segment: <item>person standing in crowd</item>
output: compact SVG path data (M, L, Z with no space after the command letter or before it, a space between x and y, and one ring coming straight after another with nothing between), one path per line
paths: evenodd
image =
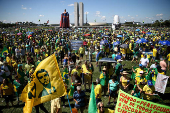
M103 71L100 75L100 84L102 85L102 89L104 93L105 97L106 95L106 90L109 78L108 77L107 70L105 66L102 71Z
M167 56L168 60L168 71L170 68L170 52Z
M58 98L51 100L51 113L62 113L61 100L61 98Z
M153 53L153 54L151 62L156 60L157 54L157 50L155 46L153 50L152 49Z
M100 103L102 95L102 93L101 95L102 91L102 87L100 83L100 79L98 77L96 80L96 86L94 90L95 94L96 102L97 105L99 101Z
M114 105L117 105L115 104L116 102L116 98L117 92L119 89L119 82L117 81L117 77L116 76L112 76L111 79L112 80L109 80L108 86L109 100L108 105L110 105L110 101L112 96L114 99Z
M144 57L140 59L140 60L139 64L143 64L141 65L145 68L148 68L149 62L149 60L146 56L148 55L144 55Z
M75 108L78 110L80 110L80 113L83 113L85 109L86 107L87 109L87 103L86 96L85 92L81 90L81 86L77 86L77 91L75 91L73 95L73 99L75 102Z
M83 55L85 50L82 44L81 47L79 49L80 59L83 60Z
M166 62L164 58L161 58L160 65L162 70L166 75L167 66Z
M13 86L9 81L8 79L3 79L3 83L1 85L0 90L1 94L1 98L4 97L6 104L6 105L9 109L9 100L11 103L13 107L13 92L14 94Z
M10 69L11 69L7 62L8 61L5 61L3 62L4 66L3 64L2 68L4 71L7 78L9 78L9 79L12 83L12 74Z
M121 78L120 76L121 89L127 93L129 90L130 81L127 76L129 74L125 71L123 71L122 74Z

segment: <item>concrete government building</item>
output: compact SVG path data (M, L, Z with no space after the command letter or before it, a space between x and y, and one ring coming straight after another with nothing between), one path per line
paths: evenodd
M81 1L79 4L76 2L74 4L74 21L75 27L82 26L83 26L84 22L84 5Z

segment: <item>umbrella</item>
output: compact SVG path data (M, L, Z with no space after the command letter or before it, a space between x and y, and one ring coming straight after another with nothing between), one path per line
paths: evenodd
M103 58L98 61L100 62L108 62L112 63L116 63L118 62L111 58Z
M138 43L145 43L149 41L143 38L140 39L135 42Z
M4 31L1 33L4 34L8 32Z
M89 34L84 34L86 35L82 35L85 36L92 36Z
M128 44L123 44L119 46L122 48L128 48Z
M135 31L140 31L140 29L136 29Z
M122 35L118 35L117 37L124 37Z
M147 32L142 31L142 33L146 34L145 33Z
M113 45L117 45L121 43L118 41L117 41L113 43Z
M145 33L149 35L152 33L150 32Z
M159 41L158 44L165 45L169 46L170 44L170 42L166 40L164 41Z
M47 31L51 31L53 30L49 30Z
M100 43L100 45L105 45L103 44L108 43L108 40L102 40Z
M32 35L29 35L28 38L29 39Z
M17 33L17 35L22 35L21 31L20 33Z

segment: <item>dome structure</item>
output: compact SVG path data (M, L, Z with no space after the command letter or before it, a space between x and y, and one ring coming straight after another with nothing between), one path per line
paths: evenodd
M117 24L116 25L120 23L120 20L118 15L115 15L114 18L113 24Z

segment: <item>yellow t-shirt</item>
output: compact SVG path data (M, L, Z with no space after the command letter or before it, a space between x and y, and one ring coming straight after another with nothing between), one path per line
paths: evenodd
M124 79L122 75L120 79L122 79L122 86L127 86L127 79Z
M60 98L56 98L55 100L54 98L51 102L51 113L56 113L57 112L57 108L58 110L60 107L60 109L59 113L62 113L61 100Z
M114 110L112 110L108 108L104 108L104 113L114 113ZM99 109L98 108L97 113L100 113Z
M81 47L79 49L80 54L83 54L84 53L84 49L85 48Z
M170 61L170 53L166 56L168 57L168 61Z
M11 59L8 57L6 57L6 62L7 60L8 65L11 65Z
M3 95L12 95L13 93L13 86L10 82L8 85L1 84L1 89L0 87L1 91L2 89Z
M102 86L99 84L97 84L94 90L95 94L95 98L96 97L98 93L99 95L98 99L99 97L101 99L102 94L101 96L102 90Z
M144 71L142 69L138 68L135 69L136 73L136 76L134 77L140 76L140 71Z
M124 48L120 48L120 50L122 54L126 54L126 50Z
M156 57L157 51L156 49L153 49L153 57Z
M144 85L141 85L140 82L147 82L146 78L142 78L138 76L134 79L136 79L137 83L139 86L139 87L143 89Z
M80 78L81 70L81 69L78 70L74 69L73 69L71 73L72 74L75 72L77 72L77 74Z
M147 93L151 93L152 94L155 90L154 86L150 87L147 85L146 84L143 88L143 91ZM147 95L145 94L144 98L148 100L152 100L153 96Z

